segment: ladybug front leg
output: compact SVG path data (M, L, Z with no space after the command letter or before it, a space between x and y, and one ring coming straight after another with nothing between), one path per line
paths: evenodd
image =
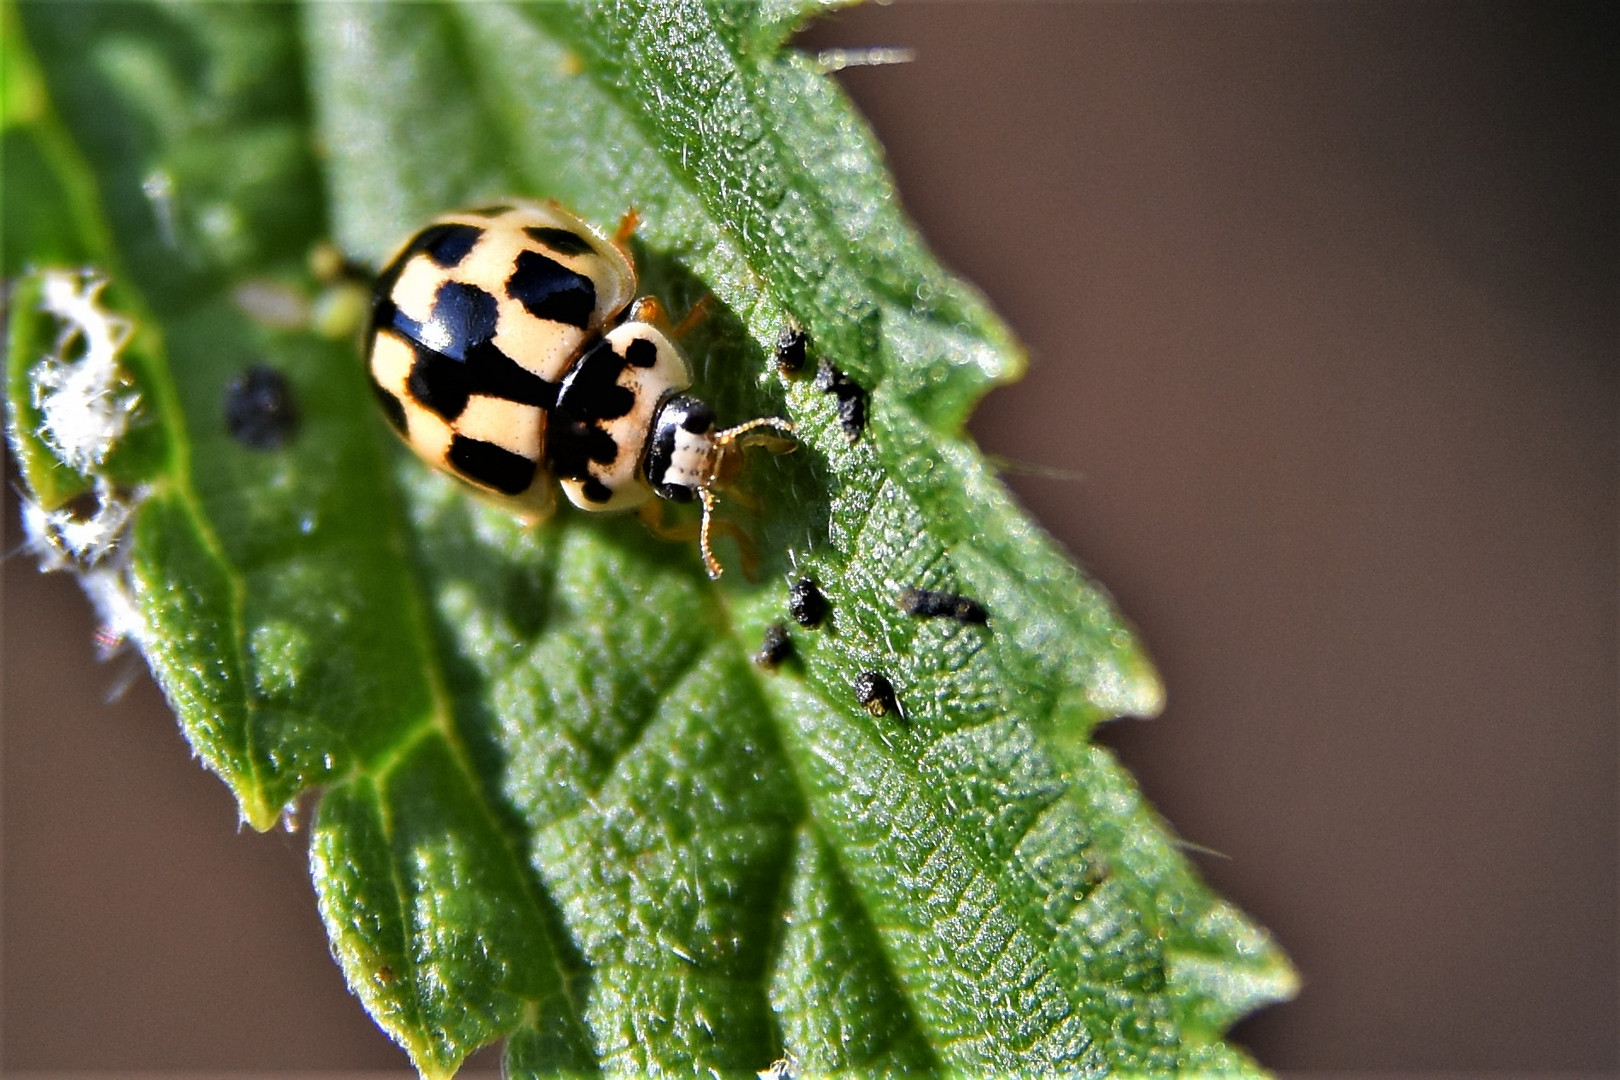
M628 310L626 321L648 323L673 340L680 340L707 319L714 299L712 294L707 294L694 305L678 324L672 325L667 312L661 302L656 297L648 296L637 299Z
M673 327L670 333L671 339L680 340L707 319L714 300L713 293L707 293L691 307L680 323Z
M635 233L641 220L637 209L632 206L624 214L612 239L614 246L633 264L634 260L628 247L628 243Z

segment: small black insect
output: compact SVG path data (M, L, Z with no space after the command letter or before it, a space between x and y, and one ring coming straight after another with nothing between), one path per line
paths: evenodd
M793 648L792 642L785 624L775 622L766 628L761 647L753 656L754 663L760 667L769 670L775 668L791 655Z
M891 712L898 712L899 708L893 685L883 674L875 671L866 671L858 675L854 681L853 688L858 701L873 717L882 717Z
M815 628L821 624L829 609L828 601L814 581L808 578L800 578L791 583L789 591L789 612L800 625L809 628Z
M832 395L836 403L840 426L849 442L855 442L863 432L867 422L867 396L865 390L824 358L819 363L814 385L817 390Z
M774 363L780 373L791 376L798 374L803 368L806 358L807 334L801 329L792 325L784 325L778 335L775 345Z
M966 624L987 625L988 614L985 608L977 601L959 594L912 587L904 590L898 597L898 605L905 614L923 618L946 617Z
M299 416L289 383L281 372L271 367L256 365L246 369L231 379L226 388L224 398L225 423L229 434L239 443L256 450L274 450L284 445L297 430Z
M873 716L888 716L889 712L901 712L901 704L894 694L894 686L882 672L860 672L855 678L855 699Z

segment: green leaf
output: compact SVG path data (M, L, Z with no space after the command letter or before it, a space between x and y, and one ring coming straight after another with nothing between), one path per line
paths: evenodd
M427 1076L448 1076L473 1049L505 1036L510 1074L754 1072L785 1056L799 1072L1257 1072L1221 1035L1238 1016L1293 992L1293 972L1265 934L1204 887L1126 775L1088 736L1098 721L1159 708L1158 677L1107 596L1019 511L960 428L980 394L1023 368L1016 344L974 291L942 272L898 210L877 147L840 92L782 40L820 6L783 1L753 8L716 1L609 6L32 4L7 8L6 217L41 222L8 236L7 274L20 274L8 350L11 432L35 501L52 510L89 486L139 506L110 579L194 749L235 791L245 819L264 829L301 793L319 791L310 855L321 912L351 988ZM702 392L726 419L787 412L802 432L798 454L750 461L745 481L761 508L728 505L765 557L760 581L708 582L692 547L655 540L634 521L565 512L527 529L408 458L374 414L353 343L321 334L342 290L309 279L304 256L327 237L371 264L437 211L510 195L557 198L605 226L637 207L640 286L678 313L712 293L712 316L685 341ZM137 328L118 358L141 411L110 456L66 475L34 404L39 362L59 328L36 308L48 264L91 262L112 280L99 303ZM251 365L285 375L301 418L285 447L257 450L231 439L222 416L227 383ZM853 442L813 378L775 373L770 345L788 322L870 393L870 423ZM793 656L772 672L750 661L799 575L818 580L832 607L821 628L792 630ZM906 616L896 599L909 586L958 590L988 607L989 625ZM873 717L856 701L854 681L870 670L892 681L900 711Z

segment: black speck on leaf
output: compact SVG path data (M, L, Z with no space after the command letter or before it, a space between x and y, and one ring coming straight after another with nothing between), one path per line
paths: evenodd
M774 351L774 362L776 367L782 374L791 376L799 373L805 365L808 336L803 330L791 324L782 327L777 336Z
M855 442L864 432L867 421L867 392L844 372L833 365L824 356L819 363L814 385L816 389L833 397L837 411L839 425L848 441Z
M876 671L864 671L857 676L852 686L858 702L874 717L883 717L892 712L898 712L898 703L893 685L885 675Z
M828 601L814 580L807 578L797 578L789 587L789 611L796 622L807 628L817 628L825 618L829 609Z
M792 641L786 626L781 623L773 623L765 630L761 647L754 655L754 662L762 668L769 670L776 668L792 653Z
M982 604L968 597L956 593L912 587L902 591L897 602L901 610L909 615L922 618L934 618L941 617L968 624L987 625L988 613Z
M266 451L279 449L295 434L300 419L291 385L278 369L256 364L233 377L227 385L224 397L225 426L234 440L252 449Z

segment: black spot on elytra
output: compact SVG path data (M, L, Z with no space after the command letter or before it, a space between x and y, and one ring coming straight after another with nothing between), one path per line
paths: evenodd
M224 399L225 424L228 432L238 442L255 450L274 450L285 444L297 429L299 417L290 386L281 371L265 366L253 366L232 378L226 387Z
M898 598L898 607L908 615L925 618L943 617L967 624L987 625L988 614L985 608L977 601L959 594L912 587L902 591Z
M595 289L590 279L535 251L523 251L517 257L512 274L506 282L507 295L520 302L533 317L582 328L588 325L596 303Z
M594 250L586 239L571 231L563 228L530 226L523 229L526 235L565 256L573 256L590 253Z
M515 495L527 490L535 476L536 462L494 444L468 438L458 434L453 436L448 455L449 462L462 476L508 495Z
M558 387L527 370L500 351L492 342L498 320L495 297L486 291L458 282L445 282L437 292L429 319L423 324L410 319L391 304L379 308L378 317L389 316L392 328L414 345L415 357L407 384L415 400L450 422L457 418L465 408L469 397L476 393L549 409L555 403Z
M403 405L394 394L377 383L373 378L369 380L372 391L390 424L401 437L408 435L407 420Z
M399 277L414 257L424 253L438 266L448 268L458 264L476 242L483 230L475 226L443 224L430 227L415 235L396 258L379 273L373 283L371 329L378 329L396 325L397 310L392 293Z
M834 397L840 426L849 442L855 442L864 430L867 420L867 392L840 370L824 358L820 362L814 384L816 389Z
M612 494L591 476L591 464L612 465L618 454L619 446L601 424L628 414L635 405L634 392L616 383L625 366L624 358L615 353L606 339L601 339L580 358L562 383L547 425L547 462L555 477L583 482L587 499L604 503Z
M408 252L423 252L439 267L448 269L459 265L485 231L481 227L467 224L447 223L429 227L417 235L409 245Z
M594 477L588 477L582 482L581 489L582 493L588 501L596 503L606 503L612 498L612 492L600 481Z
M407 383L416 400L448 421L453 421L463 412L470 397L476 395L495 397L527 405L550 408L556 400L557 387L518 365L492 346L487 346L464 362L419 346Z
M810 628L818 627L824 619L829 609L828 601L815 582L808 578L800 578L791 583L789 590L789 612L800 625Z
M417 402L449 421L455 420L464 410L471 394L469 372L465 364L424 348L418 349L407 382L410 392Z
M436 292L433 307L428 321L422 324L422 334L415 338L454 360L465 360L489 343L495 334L498 321L497 299L485 290L460 282L450 281L441 284Z
M408 249L381 271L373 284L371 302L371 316L367 331L367 340L371 341L377 330L398 326L403 318L399 312L392 296L393 290L405 265L415 253ZM413 327L418 325L407 319Z

